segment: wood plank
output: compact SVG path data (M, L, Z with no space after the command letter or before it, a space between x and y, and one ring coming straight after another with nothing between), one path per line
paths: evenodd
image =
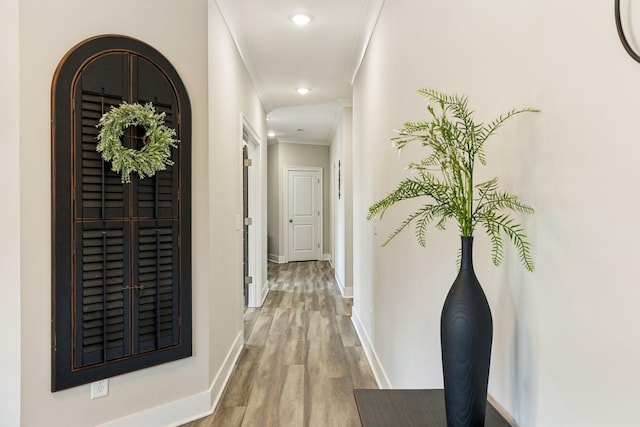
M304 365L289 365L287 370L283 388L278 405L278 425L295 427L302 426L304 422L304 398L305 370Z
M307 403L309 411L308 425L311 427L359 427L360 423L357 410L353 396L353 388L349 379L343 378L335 378L317 377L309 380L307 387L309 398Z
M256 320L251 334L246 340L247 345L261 346L265 345L268 338L272 323L273 317L269 315L260 315Z
M363 349L361 346L345 347L345 354L348 364L352 382L354 388L364 388L373 389L377 388L377 383Z
M229 381L226 387L220 402L220 407L246 407L248 402L257 367L261 359L264 348L259 346L255 346L245 345L243 349Z
M242 407L229 407L227 408L221 408L215 415L212 420L210 424L204 424L198 427L216 427L220 426L231 427L241 427L246 408Z
M350 319L352 301L341 297L329 263L312 261L283 264L268 263L268 278L271 289L262 308L246 309L244 322L246 343L214 414L185 425L189 427L229 426L290 427L360 427L360 421L353 392L355 383L359 387L376 387L376 383Z
M350 317L346 316L336 316L336 321L340 336L341 337L343 346L346 347L356 346L360 345L360 342Z

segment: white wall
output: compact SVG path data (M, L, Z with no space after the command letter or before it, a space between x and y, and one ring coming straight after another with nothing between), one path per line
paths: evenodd
M331 256L336 280L341 288L344 288L345 253L345 226L344 199L340 193L340 199L338 195L342 190L343 186L338 177L339 171L343 166L344 161L343 148L344 144L343 139L343 121L340 120L329 148L330 152L331 178L331 192L330 197L332 201L331 206L331 231L332 237Z
M344 297L349 297L353 295L353 254L353 235L352 226L353 222L352 171L352 152L353 148L352 139L352 116L353 112L351 107L346 107L342 109L340 120L335 132L330 148L330 161L333 177L332 176L333 190L331 196L331 205L333 222L332 227L332 257L336 280ZM340 198L338 198L338 184L340 188Z
M235 228L235 214L241 213L240 148L240 112L244 113L255 130L264 135L264 112L215 3L202 0L179 3L162 0L141 0L133 3L123 0L106 2L20 0L3 3L0 12L1 36L10 42L2 46L3 68L2 89L13 110L2 111L2 181L14 184L2 187L2 196L16 208L3 211L1 223L11 224L11 230L2 229L3 247L12 251L3 254L0 269L3 279L2 315L13 318L13 328L1 334L14 344L15 351L3 351L0 365L9 367L2 374L0 424L14 426L21 413L20 425L79 426L106 424L115 426L176 424L212 410L242 344L241 261L241 235ZM109 33L131 36L152 45L167 57L177 69L189 93L192 110L192 211L193 357L111 378L108 397L90 401L89 384L54 393L50 393L51 243L51 138L51 85L54 72L60 60L73 46L89 37Z
M480 175L500 175L503 188L516 194L536 208L535 216L521 217L534 246L535 274L525 273L511 247L501 268L490 263L487 239L476 230L475 266L494 313L494 340L489 392L522 426L624 426L637 424L640 346L638 339L640 288L634 281L640 271L635 241L640 234L637 162L640 152L636 122L640 106L640 64L633 62L624 51L616 35L612 2L554 1L519 2L492 0L482 2L397 0L386 2L354 86L354 317L374 353L374 363L384 386L429 388L442 386L438 319L445 295L454 278L456 253L459 243L455 223L445 232L432 231L426 250L417 245L410 230L382 249L379 245L411 209L399 205L377 223L365 221L367 206L391 191L404 174L405 164L420 157L415 147L398 155L388 140L404 121L426 118L423 100L415 92L420 86L467 94L479 120L489 120L512 107L534 106L542 109L542 114L515 117L497 135L488 149L489 166Z
M0 105L0 178L0 199L5 207L0 212L0 287L2 294L0 301L0 336L3 344L0 353L0 410L0 426L16 426L20 424L20 227L20 132L19 108L20 102L18 83L19 79L19 51L18 0L8 0L0 3L0 51L0 56L3 60L3 76L0 80L0 91L3 95L3 101Z
M210 373L217 373L220 367L229 362L229 349L234 345L237 351L242 344L243 314L242 286L243 280L242 257L242 228L237 227L237 216L242 217L242 126L240 112L244 115L247 121L263 142L260 146L260 157L266 166L266 116L240 56L214 1L209 0L209 123L210 127L209 176L210 197L209 201L210 229L209 240L211 281L210 285L209 318L212 338L210 342ZM261 168L262 195L267 195L267 166ZM262 253L266 255L266 226L264 235L259 237ZM266 257L258 269L263 275L262 283L266 283ZM263 224L267 224L266 209L266 196L259 202L263 207L260 211L264 213ZM217 384L223 379L218 377Z
M20 167L21 189L22 384L22 422L24 426L47 425L74 426L99 424L186 397L207 389L207 353L206 302L208 273L206 256L207 240L202 231L207 229L206 202L206 165L197 162L207 151L207 77L206 2L202 0L181 4L145 0L133 3L121 0L104 3L89 3L79 0L63 0L56 2L45 2L38 0L20 0ZM50 149L51 87L53 74L59 62L69 49L86 38L105 33L125 34L153 45L173 63L185 84L191 100L193 132L193 231L194 357L110 379L109 397L97 400L89 400L89 384L52 394L50 390L51 244L51 212ZM186 49L184 40L190 40Z
M269 245L268 252L269 258L275 262L279 262L280 252L280 211L279 188L280 182L279 178L280 174L279 169L279 152L280 144L276 143L268 146L267 166L268 172L268 225Z

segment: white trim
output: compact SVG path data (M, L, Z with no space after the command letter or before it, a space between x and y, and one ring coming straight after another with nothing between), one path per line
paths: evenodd
M317 205L319 214L317 236L318 247L317 250L317 260L323 260L323 226L324 216L323 197L324 199L323 190L324 183L323 174L323 167L293 166L284 166L284 170L282 186L283 186L282 194L284 194L283 201L284 205L281 212L281 222L284 232L284 253L285 263L289 263L289 224L287 219L289 211L289 196L288 173L295 170L306 171L317 173L319 182L319 186L317 198Z
M357 311L353 310L351 319L361 343L366 356L368 360L377 383L378 387L382 389L390 389L392 386L376 353L372 343L358 315Z
M496 399L490 394L488 394L487 399L500 415L513 427L518 427L518 423L506 410L502 405L498 403Z
M339 288L343 298L353 298L353 287L346 287L340 276L336 273L335 272L334 276Z
M343 297L344 297L344 289L345 287L343 282L340 276L336 273L334 273L334 277L336 282Z
M102 424L103 427L132 427L179 426L193 420L201 418L212 414L221 398L225 387L230 377L234 367L241 354L244 339L242 331L237 336L227 355L223 364L217 374L210 387L206 390L197 394L143 411L139 412Z
M351 56L352 59L345 73L345 80L353 85L355 79L363 60L369 43L375 28L385 0L368 0L360 32L353 54Z
M270 285L268 281L269 280L267 280L262 288L262 291L260 295L259 296L259 305L256 307L262 307L263 304L270 290Z
M333 124L328 137L329 145L331 145L331 141L333 141L336 132L340 124L341 120L342 111L348 107L352 107L352 99L338 99L335 105L333 113L333 117L331 123Z
M228 352L224 362L218 371L214 379L210 388L212 391L211 396L214 397L210 400L211 404L211 409L207 415L210 415L217 406L237 362L244 346L244 330L241 330L237 335L235 340ZM196 419L201 417L193 418L191 419Z
M249 245L248 250L248 274L254 279L248 288L248 307L260 307L268 290L266 281L262 274L263 270L262 238L263 232L261 201L264 195L262 189L261 177L262 163L260 146L261 140L243 113L240 113L240 155L242 159L242 149L246 143L248 159L253 163L248 170L248 185L249 189L248 200L248 216L252 219L252 223L249 227L248 234ZM243 136L245 129L247 133L249 141L245 142Z
M287 262L285 256L281 256L274 254L268 254L268 260L275 263L282 264Z
M100 426L107 427L132 427L155 426L178 426L183 424L183 420L187 421L205 416L210 412L210 404L211 388L203 392L153 408L111 421ZM202 414L194 418L192 414Z
M287 144L294 144L309 145L326 146L330 146L330 142L331 140L329 137L327 140L319 141L307 141L290 138L283 138L281 137L276 139L278 143Z
M216 0L217 5L220 12L235 43L238 52L244 63L246 69L253 83L253 86L259 97L265 111L270 111L274 109L270 99L262 89L265 87L259 73L255 62L251 53L251 49L242 28L241 20L235 4L234 0Z

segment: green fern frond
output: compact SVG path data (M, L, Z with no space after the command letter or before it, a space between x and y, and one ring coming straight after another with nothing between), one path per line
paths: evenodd
M430 222L433 218L432 213L430 210L423 213L417 221L415 228L415 233L418 244L422 247L426 247L426 233Z
M408 216L383 244L385 244L415 220L415 237L421 246L425 245L428 225L432 223L439 229L444 229L448 220L452 218L456 220L462 236L472 236L476 225L481 222L491 241L493 263L500 264L504 256L502 233L506 234L518 250L521 259L528 270L533 271L530 247L522 226L501 211L514 211L524 213L533 213L533 208L519 200L516 196L504 191L498 191L498 178L474 185L474 172L476 161L486 165L485 143L510 118L520 113L540 111L532 108L512 109L488 123L475 121L466 96L445 94L429 88L417 90L427 101L428 120L422 121L407 121L398 132L398 136L392 139L394 146L399 150L416 141L425 151L424 157L419 161L410 162L407 168L413 177L402 180L395 190L369 207L367 218L382 217L388 208L403 200L428 196L430 202Z
M411 214L390 234L382 244L382 246L386 246L389 242L403 230L407 227L418 217L422 216L428 218L424 221L430 222L429 218L431 215L430 211L433 207L433 205L425 205L415 212Z
M499 179L498 177L495 177L487 181L485 181L476 185L476 187L479 191L481 197L479 198L482 200L484 194L488 193L489 192L496 191L498 187L498 183Z
M527 112L539 112L540 110L532 108L525 108L521 109L513 109L506 113L502 114L495 119L488 125L486 126L478 133L479 139L483 143L491 136L504 124L504 122L515 115Z
M490 239L491 245L491 255L492 261L496 266L500 265L504 257L503 242L502 238L500 234L500 229L496 225L494 221L488 220L483 222L484 227L486 232ZM488 213L487 217L493 217L492 213Z
M506 192L496 192L494 188L481 194L482 199L477 206L476 212L485 211L505 210L505 209L528 214L534 214L534 209L530 206L520 201L517 196Z
M387 209L400 201L427 195L421 183L409 178L407 178L400 183L398 187L384 198L378 201L369 207L367 218L369 220L379 215L381 218Z
M530 253L531 247L524 232L524 228L507 214L498 215L491 211L481 217L480 222L484 225L490 236L497 236L502 245L500 233L503 232L507 235L516 248L523 264L528 271L534 272L534 264ZM494 264L499 265L502 258L494 260Z

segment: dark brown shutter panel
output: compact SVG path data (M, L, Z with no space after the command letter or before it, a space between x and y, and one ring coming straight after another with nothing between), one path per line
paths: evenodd
M126 255L129 251L129 242L128 229L121 223L111 223L106 229L93 225L79 224L77 228L76 255L79 261L76 276L76 300L80 302L76 309L76 347L74 365L76 369L120 358L130 353L127 336L129 327L129 304L123 289L127 286L126 279L129 275L129 260Z
M141 352L168 347L178 343L179 333L178 322L179 310L178 301L179 297L178 254L178 226L177 221L159 221L155 224L150 222L140 223L134 244L138 249L137 256L134 260L134 276L140 288L137 294L137 310L134 317L138 321L134 328L134 347Z
M111 171L109 164L105 163L96 149L98 130L97 126L103 110L107 111L113 106L121 105L121 99L82 92L81 114L82 131L79 148L81 160L77 165L79 169L78 173L79 181L76 188L77 216L84 219L98 219L121 218L128 214L125 209L125 187L121 182L121 176Z
M54 207L53 216L53 273L52 390L58 390L189 356L191 352L190 177L190 107L185 88L172 66L157 51L145 44L125 37L107 36L92 39L76 48L65 57L54 77L54 165L52 174ZM145 104L151 102L158 112L164 112L166 125L175 129L181 142L172 152L173 166L143 179L133 172L130 184L122 184L120 175L115 173L96 150L99 118L113 106L118 107L122 102ZM128 148L141 149L143 143L142 128L131 127L125 131L122 143Z
M148 218L165 219L178 217L178 206L177 197L179 190L178 183L178 174L174 172L174 166L167 166L167 170L157 172L155 176L135 181L137 201L133 205L133 215L140 218ZM159 114L165 113L164 121L166 125L180 133L180 124L177 117L177 105L174 90L156 65L141 57L134 57L132 63L133 69L136 70L132 90L137 103L143 104L152 103ZM173 148L172 153L172 160L176 166L180 164L180 150Z

